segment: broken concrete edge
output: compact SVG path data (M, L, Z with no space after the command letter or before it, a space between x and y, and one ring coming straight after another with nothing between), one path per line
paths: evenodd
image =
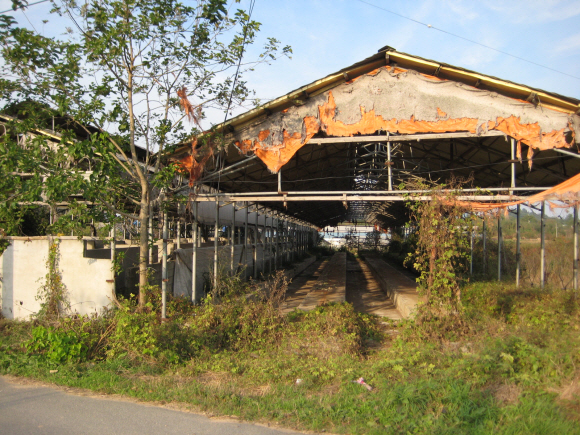
M417 308L418 300L418 295L416 294L411 295L398 291L390 285L385 276L381 272L381 266L392 267L382 259L371 255L365 255L365 261L383 291L393 303L403 318L407 319L413 317Z

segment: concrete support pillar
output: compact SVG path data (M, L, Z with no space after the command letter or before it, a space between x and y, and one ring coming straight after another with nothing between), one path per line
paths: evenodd
M257 280L258 274L257 254L258 244L258 220L259 216L258 209L256 206L256 217L254 225L254 233L253 254L253 278Z
M473 261L474 241L474 235L473 228L470 232L470 269L469 271L471 277L473 274Z
M219 237L219 201L216 196L215 211L215 217L214 240L214 262L213 269L214 273L213 282L214 289L216 289L218 284L218 271Z
M498 259L498 265L497 269L498 273L498 281L501 281L501 246L502 242L501 225L501 216L500 212L498 212L497 223L497 229L498 233L497 237L498 251L497 255Z
M236 203L232 204L233 214L232 223L230 227L230 236L229 240L230 244L230 274L231 276L235 275L234 261L235 251L235 214L236 210L235 208L235 204Z
M578 276L579 257L578 250L578 226L579 228L578 221L578 211L579 205L574 205L574 222L573 226L574 232L574 252L573 259L574 257L573 270L573 283L575 294L575 298L577 295L579 283Z
M149 212L148 233L148 240L149 246L148 250L149 256L148 263L151 264L153 263L153 248L152 244L153 238L153 207L149 205Z
M540 271L540 285L542 289L545 287L545 203L546 202L542 201L541 206L541 248Z
M266 254L267 232L267 219L268 217L266 213L264 216L264 225L263 227L261 244L262 248L262 262L261 260L262 268L261 266L262 275L265 276L266 274Z
M388 172L388 190L391 191L393 190L392 185L392 170L391 163L392 165L391 158L391 143L387 141L387 160L388 168L387 166Z
M167 288L168 277L167 274L167 251L168 229L168 218L166 210L163 214L162 253L162 264L161 275L162 281L161 285L162 295L162 307L161 318L164 319L166 318L166 310Z
M272 259L273 249L272 245L273 237L273 215L271 215L270 218L270 225L268 228L268 271L270 274L273 272L272 263L273 263Z
M516 163L515 165L516 157L515 158L516 151L516 142L514 138L511 138L511 187L514 188L516 187ZM510 195L512 195L514 191L510 189Z
M116 229L114 221L111 230L111 241L110 245L111 253L111 260L113 265L115 265L116 255ZM115 284L116 276L115 267L113 267L112 279L113 281L113 291L116 291L116 282Z
M296 246L295 231L295 224L291 222L290 227L290 239L291 259L292 264L295 260L295 250Z
M289 260L289 247L288 243L289 239L289 223L286 219L284 222L284 261L287 263Z
M177 221L176 234L176 249L180 249L181 247L181 220L179 217Z
M244 232L244 244L243 248L244 256L245 274L246 280L248 277L248 263L247 259L248 247L248 220L249 208L249 204L246 200L246 202L244 202L245 211Z
M520 282L521 268L521 251L520 240L521 236L520 213L521 208L519 203L516 209L516 287L519 287Z
M198 292L197 283L197 262L198 240L198 203L196 200L194 203L194 221L192 224L192 237L193 241L192 262L192 301L195 305L200 301L200 296Z
M483 266L483 270L484 276L487 272L487 257L486 236L486 221L485 216L483 216L482 233L482 240L483 244L482 251L483 257L482 262Z
M278 261L279 251L279 218L276 218L275 235L275 242L274 263L274 268L278 270L279 265Z

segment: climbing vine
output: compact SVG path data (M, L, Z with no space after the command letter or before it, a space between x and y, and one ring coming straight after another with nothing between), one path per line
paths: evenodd
M60 256L59 247L59 240L55 239L50 242L48 257L46 263L47 271L44 284L39 289L36 299L41 302L41 308L36 316L50 320L60 318L64 313L70 309L70 304L65 286L62 281L62 277L59 268L59 260Z
M444 328L437 328L440 332L455 330L459 332L466 326L463 320L463 308L461 302L461 284L466 278L467 266L469 258L469 242L472 229L472 216L464 203L457 200L458 193L466 182L454 180L448 184L434 185L421 181L410 188L420 190L430 189L431 201L408 201L411 219L411 225L415 227L417 244L416 251L408 257L407 262L411 262L420 275L418 279L419 291L424 300L418 310L416 319L419 324L435 324Z

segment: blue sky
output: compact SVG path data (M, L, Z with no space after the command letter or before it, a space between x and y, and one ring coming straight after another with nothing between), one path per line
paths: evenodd
M254 12L255 18L263 23L263 34L277 38L294 48L293 60L283 60L272 66L259 69L253 82L258 95L264 98L273 98L370 56L383 46L389 45L400 51L462 67L572 97L580 98L580 79L569 77L496 52L405 19L356 0L265 1L257 0ZM461 36L575 76L580 77L580 1L560 0L441 0L404 1L365 0L365 1Z
M461 36L580 78L580 0L420 0L416 1L350 0L256 0L253 17L262 23L261 40L270 35L293 47L293 59L281 59L269 66L261 65L247 78L257 97L265 101L275 98L374 54L381 47L389 45L400 51L466 68L549 91L580 99L580 79L557 73L496 52L405 19L369 5L369 3ZM21 11L13 14L20 23L28 25L26 17L41 31L43 25L41 19L51 18L44 30L51 33L51 26L61 27L49 16L50 2L29 7L25 17ZM210 114L209 122L223 121L223 115ZM0 10L11 8L9 0L0 0ZM250 0L241 0L239 7L248 8Z

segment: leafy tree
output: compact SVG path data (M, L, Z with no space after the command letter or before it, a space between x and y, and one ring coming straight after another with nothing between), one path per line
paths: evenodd
M175 0L95 0L80 4L69 0L53 3L53 13L70 24L64 37L46 37L32 30L20 27L6 15L0 18L0 39L3 62L0 83L0 98L12 104L33 100L46 110L30 110L21 107L18 113L19 121L9 122L11 134L4 134L0 145L2 154L11 156L0 164L2 183L0 219L9 232L17 231L20 206L41 200L55 210L51 230L69 225L83 215L85 220L99 218L109 222L119 215L140 223L139 290L147 284L148 222L152 207L161 205L180 184L180 169L166 161L171 146L199 134L199 123L208 107L228 109L248 98L250 94L242 75L257 63L247 62L239 68L247 45L254 43L261 24L251 19L251 13L231 7L226 0L197 0L192 7ZM219 134L203 136L211 141L194 141L193 158L208 157L220 146ZM275 59L278 53L289 54L289 47L280 49L278 40L269 37L257 62L266 62ZM38 133L41 127L46 134L46 111L60 120L55 126L57 147L47 142L47 135ZM59 203L66 203L68 209L59 215L56 211ZM145 304L145 293L140 290L139 303ZM183 124L186 118L194 124L193 128Z

